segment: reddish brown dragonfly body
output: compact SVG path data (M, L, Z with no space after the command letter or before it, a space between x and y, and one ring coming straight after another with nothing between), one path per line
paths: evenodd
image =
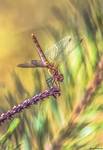
M31 63L21 64L18 65L18 67L29 68L33 68L38 67L47 68L51 74L53 79L52 83L54 84L52 85L58 86L56 87L60 88L60 82L63 82L64 76L63 78L63 74L61 74L57 67L52 63L49 62L44 53L35 35L33 34L32 33L32 38L37 48L39 56L41 60L40 61L38 60L32 60Z
M77 43L75 39L73 41L73 37L71 40L71 36L66 36L58 42L51 47L45 51L45 55L35 35L33 34L32 33L32 38L37 48L38 53L41 60L31 60L31 62L29 63L23 64L19 64L18 67L29 68L33 68L37 67L46 68L48 69L51 75L51 79L50 77L48 81L51 81L49 82L47 82L49 86L50 87L54 85L58 87L59 89L60 87L60 82L63 82L64 77L63 76L60 72L57 66L53 63L52 63L48 60L50 57L50 59L55 60L53 59L57 60L60 55L65 51L62 50L67 49L67 55L71 52L77 48L75 47L78 47L82 41L82 39ZM49 58L47 59L47 56ZM49 83L51 82L52 80L52 83Z

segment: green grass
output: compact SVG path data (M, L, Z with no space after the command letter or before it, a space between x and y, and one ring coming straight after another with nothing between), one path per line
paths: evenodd
M69 128L70 118L77 103L80 103L82 98L85 93L89 83L92 81L96 70L97 64L99 62L102 51L103 45L103 32L102 25L103 23L102 0L97 0L91 1L69 1L65 4L60 7L53 7L52 10L53 15L56 22L54 25L52 23L46 26L41 34L41 41L46 44L46 35L51 38L56 42L60 39L67 35L72 34L72 37L75 38L77 43L83 37L83 42L71 53L67 55L64 49L62 53L61 63L59 63L59 67L64 76L64 81L61 85L61 96L57 100L51 97L45 101L33 106L32 106L16 116L13 119L2 124L0 128L1 131L0 136L0 144L2 149L7 150L44 150L51 142L55 144L55 139L59 139L56 141L61 141L62 144L60 146L62 150L88 150L95 147L103 148L103 121L102 117L103 113L103 103L102 99L103 99L102 93L103 87L101 83L100 87L95 91L95 95L93 98L92 103L88 104L79 117L78 121L75 126L75 128ZM47 88L45 76L49 76L46 70L39 69L31 70L32 76L32 80L34 87L32 93L27 90L23 81L21 81L20 75L14 72L12 76L14 83L15 89L13 93L9 88L6 95L4 95L4 99L7 100L6 105L2 106L1 111L6 111L23 100L32 96Z

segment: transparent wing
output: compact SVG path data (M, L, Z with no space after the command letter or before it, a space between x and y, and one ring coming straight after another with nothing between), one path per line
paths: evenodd
M34 68L35 66L33 64L29 63L26 63L22 64L18 64L17 67L26 68Z
M30 63L18 64L17 67L25 68L29 68L42 67L46 67L46 65L44 65L41 61L37 60L31 60L31 62Z
M57 59L55 60L59 59L63 52L66 52L64 53L68 54L72 51L76 49L77 45L78 47L79 45L82 41L82 39L79 41L75 38L72 36L67 36L65 37L59 41L57 43L53 45L45 51L45 55L46 55L48 59L52 60Z

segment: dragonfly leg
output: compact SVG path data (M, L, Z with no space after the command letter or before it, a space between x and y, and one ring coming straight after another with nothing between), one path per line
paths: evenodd
M60 86L59 82L54 79L53 79L52 83L59 88L60 88Z
M56 84L54 85L60 89L60 83L54 79L53 78L53 82L52 80L53 84Z
M54 79L50 77L49 79L48 77L47 81L46 79L48 87L50 88L54 86L58 87L60 90L60 83L56 81L54 80L56 79ZM58 98L56 97L58 96L54 95L55 98ZM60 95L59 94L59 96L60 96Z
M57 81L53 80L53 84L55 84L56 88L57 86L60 91L60 83ZM57 98L57 96L58 95L54 95L54 98ZM58 96L60 96L60 92L59 95Z
M53 87L53 78L49 77L51 78L46 79L47 84L49 88Z

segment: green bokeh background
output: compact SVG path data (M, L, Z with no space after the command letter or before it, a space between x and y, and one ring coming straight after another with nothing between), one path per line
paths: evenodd
M71 45L74 49L71 54L66 53L66 49L60 49L61 60L55 59L53 62L58 65L60 70L64 76L64 81L61 85L61 95L58 99L48 98L44 101L23 111L23 112L10 121L5 122L0 128L0 148L4 150L12 150L16 149L25 150L45 150L49 149L48 146L56 137L60 136L60 130L65 129L71 115L76 104L80 102L88 85L92 81L96 68L96 66L99 60L103 50L103 0L65 0L51 0L53 1L45 0L29 0L21 1L17 0L13 1L8 0L0 1L0 113L6 111L15 105L21 102L26 98L31 97L40 92L48 88L45 80L50 76L46 69L22 69L15 67L20 63L26 62L32 59L39 59L35 46L31 38L31 33L35 32L44 51L49 47L56 43L65 36L70 36L73 41ZM103 87L102 83L96 92L92 102L81 115L77 125L70 137L67 132L67 137L64 141L61 148L63 150L88 150L96 147L103 148L103 95ZM82 43L78 44L81 39L83 39ZM75 45L79 45L76 48Z

